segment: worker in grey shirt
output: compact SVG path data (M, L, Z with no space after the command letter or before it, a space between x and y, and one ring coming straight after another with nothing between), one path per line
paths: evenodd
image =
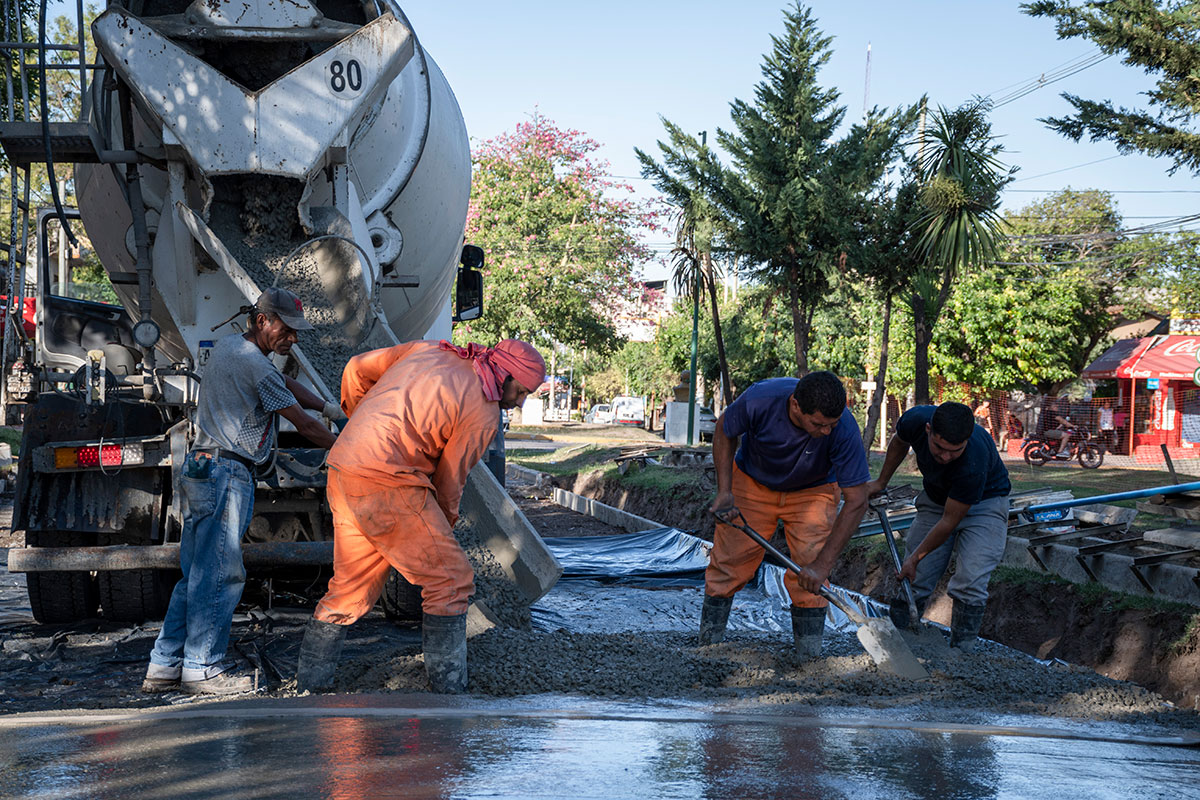
M256 465L266 462L274 446L275 414L280 414L317 447L330 448L336 437L321 421L303 409L319 410L331 417L341 411L280 372L268 358L271 353L286 355L297 340L297 331L313 328L304 318L301 301L288 290L273 288L264 291L250 310L249 330L245 334L229 336L218 341L204 370L197 404L196 425L199 433L182 469L183 523L180 545L182 578L176 585L141 688L146 692L182 691L194 694L232 694L252 689L251 677L233 674L225 660L233 614L241 596L245 578L240 542L252 516Z
M906 411L897 422L878 478L867 485L871 496L881 493L911 448L923 478L923 490L916 499L917 514L906 534L907 557L898 575L911 581L917 612L921 614L953 556L958 558L946 591L952 599L950 645L965 651L974 649L983 620L991 575L1005 553L1011 483L990 434L977 424L970 408L958 402L945 402L938 406L917 406ZM889 612L898 628L910 626L907 604L895 599Z

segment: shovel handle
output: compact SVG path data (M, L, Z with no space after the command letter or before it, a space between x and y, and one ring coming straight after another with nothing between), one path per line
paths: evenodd
M875 509L878 516L890 552L897 571L901 570L902 566L894 538L894 534L887 515L886 507L881 506ZM905 593L912 625L917 626L919 622L919 616L910 582L906 579L901 579L901 584Z
M803 568L797 564L747 524L742 524L734 522L732 518L724 516L719 512L712 513L720 521L738 529L757 543L767 552L784 564L786 568L797 574L803 574ZM832 603L844 613L857 625L862 625L867 623L865 615L851 604L824 586L820 586L819 594ZM745 519L739 510L738 515L745 523Z

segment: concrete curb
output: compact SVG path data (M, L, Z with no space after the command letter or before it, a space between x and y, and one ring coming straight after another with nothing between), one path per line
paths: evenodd
M1044 570L1030 553L1028 539L1009 535L1003 561L1006 565L1026 568L1038 572L1050 572L1073 583L1082 584L1093 580L1080 562L1082 558L1099 583L1112 590L1134 595L1178 602L1200 607L1200 586L1195 581L1197 570L1191 567L1169 563L1140 567L1147 579L1151 579L1156 591L1149 592L1135 574L1132 556L1110 553L1078 557L1077 546L1049 544L1036 548L1038 557L1046 565ZM1079 543L1095 543L1099 540L1083 540Z
M553 494L554 502L571 510L591 516L605 523L633 533L661 528L672 527L625 511L620 509L563 489L555 488Z

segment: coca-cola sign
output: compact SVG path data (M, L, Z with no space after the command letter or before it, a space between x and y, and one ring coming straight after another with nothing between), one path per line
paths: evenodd
M1161 352L1163 356L1168 357L1184 356L1195 358L1200 349L1200 337L1171 337L1176 340L1173 341L1164 348Z

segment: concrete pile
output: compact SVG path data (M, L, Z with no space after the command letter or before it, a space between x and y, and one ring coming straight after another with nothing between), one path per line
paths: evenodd
M1016 713L1104 720L1139 719L1171 726L1195 725L1195 713L1175 708L1152 692L1133 684L1110 680L1085 668L1058 663L1046 665L1020 653L986 642L976 653L966 654L948 647L939 637L906 637L931 674L931 679L914 684L879 673L851 633L827 632L822 659L799 661L781 635L736 634L720 645L697 646L694 634L657 631L610 633L531 632L497 629L471 639L468 649L471 693L506 697L550 692L607 697L746 701L793 706L899 708L945 720L955 712ZM378 657L345 663L337 679L340 692L427 691L419 647L413 646L380 663Z
M322 247L334 248L344 258L358 258L355 248L345 243L315 244L303 249L288 262L288 255L317 234L306 234L300 223L297 210L304 184L290 179L266 176L227 178L217 182L217 196L212 206L209 225L261 290L277 285L296 293L304 303L306 319L315 326L313 330L299 332L299 345L337 400L339 396L342 370L349 358L366 349L348 331L338 308L363 306L367 303L362 287L351 281L342 281L331 287L318 268L317 250Z

